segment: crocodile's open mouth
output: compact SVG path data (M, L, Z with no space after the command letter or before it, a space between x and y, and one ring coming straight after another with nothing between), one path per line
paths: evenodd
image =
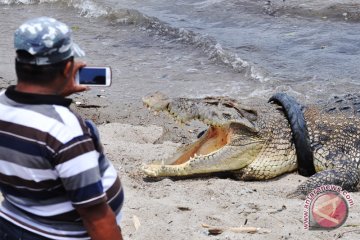
M176 160L170 164L173 165L177 165L182 164L193 158L197 156L205 156L213 153L217 151L229 143L231 136L232 131L230 130L229 126L210 126L206 132L195 142L190 145L183 151L181 156L175 159Z
M204 174L242 169L251 163L257 156L261 150L264 143L258 134L258 130L254 122L257 116L256 112L250 108L244 107L238 104L235 100L222 97L210 97L203 99L191 99L179 98L174 101L161 93L157 92L144 97L143 102L145 106L157 112L162 111L170 114L173 119L182 122L188 122L194 120L199 121L209 126L208 130L198 139L194 142L185 146L178 148L176 152L170 157L166 157L163 159L157 159L150 164L146 164L142 167L142 171L148 176L156 177L171 176L188 176L198 174Z
M148 176L155 177L187 176L199 174L204 174L242 169L251 163L259 153L263 145L263 141L257 138L255 133L245 126L234 123L235 124L217 125L211 125L203 135L196 141L177 150L172 157L156 161L151 164L147 164L142 167L143 172Z

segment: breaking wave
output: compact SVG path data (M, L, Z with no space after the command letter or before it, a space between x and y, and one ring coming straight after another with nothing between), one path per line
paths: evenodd
M182 28L178 28L171 26L167 23L162 21L155 17L148 16L134 9L116 9L109 7L105 7L91 0L0 0L0 4L12 5L15 4L29 4L56 3L66 4L69 7L73 7L79 10L80 15L84 17L95 18L103 17L114 24L133 24L139 26L149 32L162 36L166 36L172 39L195 47L202 50L207 55L209 59L217 63L220 63L242 74L246 77L256 79L262 82L268 80L263 76L263 72L256 68L250 63L240 58L237 54L223 48L224 47L213 38L205 35L202 35L193 31Z

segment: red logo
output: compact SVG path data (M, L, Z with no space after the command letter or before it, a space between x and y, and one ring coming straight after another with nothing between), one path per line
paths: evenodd
M331 191L323 192L316 196L313 200L310 208L312 217L310 225L310 229L332 229L337 228L344 224L348 216L348 206L346 201L342 195L337 192Z

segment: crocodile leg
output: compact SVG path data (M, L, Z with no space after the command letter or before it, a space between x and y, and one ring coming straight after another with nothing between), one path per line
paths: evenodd
M357 191L357 186L360 180L360 174L354 161L346 160L348 161L337 161L336 166L332 169L321 171L317 173L312 176L298 187L296 191L289 196L299 196L303 197L310 193L313 190L318 187L325 185L335 185L340 186L343 190L350 191Z

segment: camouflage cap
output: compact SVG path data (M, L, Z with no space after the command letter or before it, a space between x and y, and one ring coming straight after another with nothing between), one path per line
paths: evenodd
M46 17L40 17L29 20L24 23L15 31L14 38L14 46L16 50L25 50L34 57L30 58L22 58L17 55L17 60L20 62L38 65L46 65L56 63L67 59L73 56L78 57L86 56L84 52L80 47L71 40L71 30L67 25L52 18Z

